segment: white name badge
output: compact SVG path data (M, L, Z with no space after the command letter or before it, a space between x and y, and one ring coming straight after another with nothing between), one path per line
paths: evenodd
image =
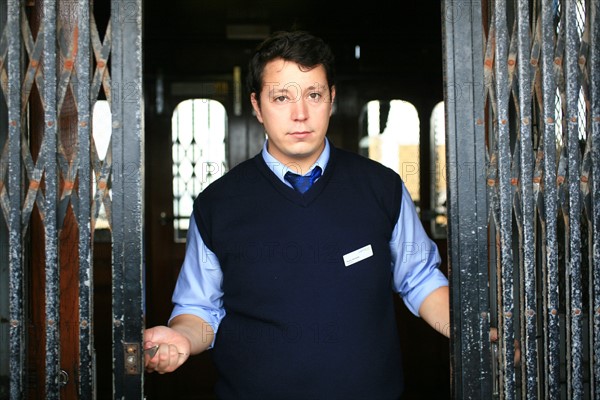
M343 256L344 263L346 267L356 263L372 256L373 256L373 253L371 245L366 246L361 248L354 251Z

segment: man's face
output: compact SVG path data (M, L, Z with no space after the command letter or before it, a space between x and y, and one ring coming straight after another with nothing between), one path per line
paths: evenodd
M325 140L335 92L333 87L330 94L324 68L319 66L309 70L302 70L297 63L276 59L266 64L263 75L263 86L260 95L260 106L254 92L251 96L251 101L258 119L264 126L268 139L268 150L271 155L284 164L303 173L317 160L325 145Z

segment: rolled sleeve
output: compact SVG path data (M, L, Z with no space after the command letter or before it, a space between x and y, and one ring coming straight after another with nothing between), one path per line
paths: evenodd
M448 285L448 279L439 268L441 260L437 246L427 235L421 223L409 193L403 184L403 191L401 209L398 221L393 232L390 246L392 257L394 288L402 298L407 307L414 315L419 316L419 309L424 299L437 288Z
M178 315L187 314L195 315L208 323L216 335L220 323L225 315L222 298L223 294L222 287L223 274L217 257L204 243L198 230L193 216L191 216L187 239L185 258L173 293L172 300L174 306L169 321ZM214 346L214 340L210 347Z

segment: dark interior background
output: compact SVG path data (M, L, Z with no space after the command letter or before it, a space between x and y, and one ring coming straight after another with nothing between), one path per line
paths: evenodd
M262 143L262 131L251 112L248 93L242 92L242 114L233 114L233 67L241 67L244 79L249 56L266 32L291 29L304 29L322 37L330 44L336 55L337 81L337 107L330 124L329 136L337 146L358 151L359 117L364 105L371 100L403 99L411 102L419 113L421 132L421 209L425 227L429 230L428 207L430 200L429 117L434 106L443 99L441 4L434 1L412 2L367 1L357 4L348 2L307 0L300 2L265 0L190 0L148 1L144 2L144 62L146 181L145 193L147 308L147 327L166 323L171 310L170 298L183 256L184 244L174 242L172 225L171 160L171 115L178 103L189 97L210 97L222 102L229 114L229 144L230 166L255 154ZM450 399L450 377L448 341L406 310L401 301L397 300L398 317L405 369L406 399ZM208 353L193 357L176 373L163 375L149 374L145 375L145 391L148 399L213 399L212 386L216 377ZM447 271L445 238L437 238L444 263L442 269ZM99 398L109 398L110 385L99 384ZM102 259L102 244L95 248L97 258ZM355 48L360 45L361 59L355 59ZM99 355L98 363L110 363ZM97 272L103 262L96 259ZM96 277L97 285L102 285L103 279Z

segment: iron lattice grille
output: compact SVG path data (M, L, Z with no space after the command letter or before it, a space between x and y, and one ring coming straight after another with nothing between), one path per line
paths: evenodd
M449 240L453 304L460 312L453 311L453 332L454 394L459 398L585 399L600 397L600 187L593 178L600 176L600 15L599 2L592 0L496 0L479 2L445 1L445 58L449 176ZM474 171L486 171L459 182L456 178L465 164L473 162ZM491 325L499 328L499 343L491 345L486 333ZM514 365L515 339L521 344L521 364Z
M61 367L63 329L61 322L65 301L61 294L64 270L75 271L78 322L75 327L77 365L73 392L80 398L94 398L93 281L92 242L101 206L105 209L111 233L113 256L113 328L114 392L116 397L141 397L142 379L139 354L125 356L125 350L138 351L142 333L142 154L143 114L141 104L141 1L112 1L102 37L96 23L93 4L88 0L45 1L39 4L16 0L0 4L0 79L2 90L0 109L0 205L5 226L0 227L8 251L0 253L9 266L7 275L0 271L0 280L8 280L8 296L0 298L0 312L8 302L8 358L11 400L27 397L36 378L28 375L32 369L32 340L42 342L43 380L33 385L42 385L45 398L54 399L59 397L66 379ZM106 156L100 159L92 130L91 110L102 95L109 101L112 115L112 131ZM30 282L35 274L29 249L43 248L41 275L43 305L34 300ZM31 336L30 319L42 307L43 332ZM31 234L36 220L42 228L42 235ZM72 243L64 240L74 242L76 257L63 250Z
M485 95L489 106L487 125L488 189L492 246L497 247L495 264L497 293L497 322L501 335L499 396L513 399L518 391L528 398L584 397L592 392L590 354L598 335L584 335L584 327L593 326L590 299L595 295L590 275L594 257L586 250L593 239L590 182L592 139L590 117L590 70L589 59L591 13L585 18L586 3L582 0L562 3L534 3L498 1L490 3L490 23L486 34L484 66ZM523 343L523 368L514 369L514 338Z

